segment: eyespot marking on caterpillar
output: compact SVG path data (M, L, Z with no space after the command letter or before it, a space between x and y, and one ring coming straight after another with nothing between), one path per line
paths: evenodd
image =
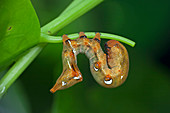
M94 69L95 71L99 71L99 70L101 67L101 62L97 61L99 62L94 63Z
M128 53L125 47L119 42L115 40L109 40L105 45L106 53L104 53L100 46L100 41L101 41L100 37L100 33L96 33L95 37L92 39L88 39L84 32L80 32L79 34L79 38L74 40L70 40L67 36L68 35L63 35L63 51L62 55L63 63L63 71L62 73L56 82L54 86L50 91L53 93L58 90L60 90L68 88L79 82L81 82L83 79L82 75L77 65L77 60L76 55L80 53L85 53L88 58L89 58L90 64L90 69L92 74L94 78L100 85L105 87L108 88L113 88L121 85L126 79L128 74L129 66L129 62Z
M110 75L106 75L104 79L104 83L107 85L108 85L112 84L113 80Z

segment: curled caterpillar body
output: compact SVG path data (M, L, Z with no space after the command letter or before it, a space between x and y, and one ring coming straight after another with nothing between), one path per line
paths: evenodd
M63 64L63 71L62 73L56 82L56 83L50 91L53 93L58 90L61 90L70 87L75 84L82 81L83 80L82 75L77 65L77 59L76 55L80 53L85 53L85 55L89 58L90 64L90 69L93 76L96 81L102 86L109 88L113 88L118 86L122 84L126 79L128 74L129 66L129 62L128 53L125 47L119 42L115 40L110 40L105 44L106 54L103 52L100 46L100 41L101 41L100 37L100 33L96 33L95 37L92 39L88 39L84 33L80 31L79 36L79 38L74 40L68 39L67 35L63 35L63 50L62 54Z

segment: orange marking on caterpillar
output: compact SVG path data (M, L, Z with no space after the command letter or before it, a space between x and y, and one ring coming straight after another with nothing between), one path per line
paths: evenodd
M106 75L105 78L106 82L107 81L111 79L111 76L110 75Z
M96 33L95 37L92 39L95 40L99 43L101 42L100 35L100 33Z
M71 58L72 57L74 57L74 54L72 50L70 53Z
M120 44L121 43L115 40L109 40L107 43L108 48L109 47L112 47L116 45L116 44Z
M93 48L95 53L96 51L97 53L97 48L96 47Z
M68 36L64 34L62 37L63 39L63 43L66 43L64 42L70 39L67 37Z
M83 43L86 45L88 45L88 42Z
M95 63L95 67L96 69L100 69L101 65L101 61L100 63L99 61Z

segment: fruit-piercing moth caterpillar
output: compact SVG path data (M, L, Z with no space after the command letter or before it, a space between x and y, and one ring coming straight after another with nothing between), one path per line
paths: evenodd
M96 33L95 37L92 39L88 39L84 32L80 32L79 34L79 38L72 40L67 37L67 35L63 35L63 50L62 54L63 66L63 71L62 73L56 82L56 83L50 91L53 93L58 90L61 90L72 86L77 83L82 81L83 79L82 75L77 65L77 58L76 56L80 53L84 53L88 58L90 62L90 69L92 74L94 78L100 85L105 87L108 88L113 88L121 85L126 79L128 74L129 66L129 60L128 53L125 47L119 42L115 40L110 40L105 44L106 54L105 54L100 46L100 41L101 41L100 37L100 33Z

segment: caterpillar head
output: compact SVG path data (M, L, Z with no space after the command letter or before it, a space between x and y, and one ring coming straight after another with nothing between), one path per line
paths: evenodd
M57 91L58 90L62 90L70 87L77 83L82 81L83 80L82 75L77 66L77 70L76 67L73 65L71 65L71 68L68 68L63 71L63 72L57 80L55 84L51 90L49 91L53 93Z

